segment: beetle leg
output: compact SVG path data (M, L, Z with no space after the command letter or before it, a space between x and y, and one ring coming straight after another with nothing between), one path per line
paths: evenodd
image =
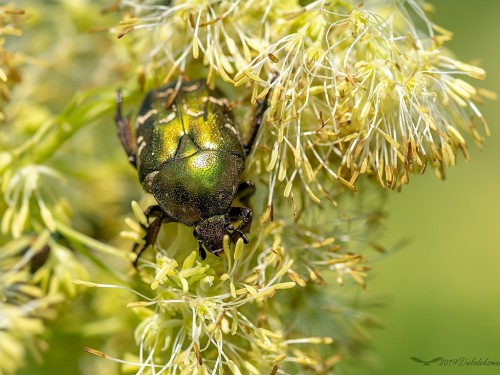
M241 221L238 227L234 229L231 239L234 242L236 242L238 237L242 238L245 244L249 243L249 239L245 234L249 232L252 221L253 214L251 209L246 207L231 207L230 212L229 210L228 217L233 221Z
M145 227L146 233L144 237L143 236L144 243L143 245L135 244L133 248L133 252L137 254L136 258L133 263L135 269L137 269L138 260L146 249L151 245L155 243L161 227L162 223L167 223L172 221L172 219L168 217L166 213L162 211L162 212L158 214L151 224L146 228Z
M254 184L253 181L244 181L239 185L236 193L235 196L238 197L241 202L246 206L248 206L249 200L254 194L256 189Z
M249 154L255 141L258 132L261 124L262 124L266 110L268 109L271 90L269 90L264 99L258 101L252 121L249 127L251 134L250 138L244 146L244 150L247 156ZM276 79L279 73L275 72L271 78L271 82L268 84L271 85Z
M122 145L128 157L129 162L136 168L136 143L132 131L129 119L122 116L122 97L119 89L116 94L116 108L115 121L117 125L118 129L118 135Z
M157 217L164 213L164 212L159 205L150 205L144 212L144 213L149 223L149 219L152 217Z
M203 243L202 241L198 241L199 247L198 249L199 255L200 260L203 261L205 260L207 255L206 252L205 248L203 247ZM217 256L218 257L219 257L224 253L222 248L219 251L211 252L212 254Z
M203 243L202 241L198 241L199 247L198 251L199 253L199 257L202 261L206 259L206 252L204 248L203 247Z

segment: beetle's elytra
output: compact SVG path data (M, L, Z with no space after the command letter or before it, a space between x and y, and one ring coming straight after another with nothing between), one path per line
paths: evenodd
M154 196L159 205L149 207L145 216L155 218L146 229L145 243L138 252L137 260L146 247L154 243L162 223L177 222L194 227L193 234L198 241L200 259L205 259L207 251L218 256L223 250L223 237L228 234L233 242L241 237L248 244L247 234L251 226L252 212L249 207L231 207L235 196L247 195L253 191L254 185L251 181L240 182L240 176L245 167L245 159L251 148L267 107L267 97L257 105L250 129L251 133L247 145L243 143L225 97L216 90L210 90L203 81L189 81L179 86L174 83L151 91L145 97L136 120L136 129L134 137L128 118L122 117L120 92L117 96L117 111L115 120L118 126L120 140L132 165L137 168L139 179L145 191ZM241 222L236 228L231 224L236 221Z

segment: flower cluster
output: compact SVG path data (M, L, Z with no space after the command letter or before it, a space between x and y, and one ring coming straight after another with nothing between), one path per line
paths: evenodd
M336 290L332 280L342 285L347 277L364 286L367 268L362 253L367 247L367 229L380 218L373 206L364 217L360 207L348 213L345 207L351 198L344 189L356 190L362 185L357 177L366 173L384 188L397 189L409 181L411 173L422 173L428 164L443 178L445 168L455 163L458 149L469 159L463 133L470 133L478 145L483 141L473 120L479 120L488 135L489 131L476 105L487 94L466 83L462 76L484 79L484 70L453 59L442 47L451 35L431 22L418 0L374 1L361 4L350 1L247 0L229 1L173 1L160 4L156 1L121 0L125 13L116 31L118 38L134 40L133 52L144 60L138 74L141 86L152 86L178 79L205 78L208 84L227 91L244 133L256 102L269 97L267 120L247 161L247 176L259 180L253 210L258 220L250 234L250 245L237 244L234 250L226 246L224 260L209 259L203 263L196 260L196 244L190 234L172 223L164 232L166 238L155 246L155 258L141 263L141 280L150 286L154 295L132 305L147 317L135 332L141 353L127 362L139 372L192 373L288 373L309 370L327 374L343 353L329 346L339 331L328 331L333 337L312 337L315 322L329 327L331 298ZM140 243L144 233L140 225L127 221L131 231L123 235ZM145 227L148 223L134 203L137 220ZM287 326L285 322L293 305L295 320ZM351 249L359 237L364 247ZM328 351L317 347L313 343L326 344ZM309 303L325 314L312 312ZM422 31L415 26L415 20L424 26ZM357 225L362 229L360 236L355 236Z
M29 9L31 37L16 37L18 54L11 53L10 36L17 36L25 12L12 6L0 6L0 197L0 358L0 374L14 374L18 367L47 348L46 337L53 346L59 334L73 333L76 342L66 348L82 372L96 374L134 373L143 374L263 374L332 373L337 363L353 349L359 352L363 339L357 329L361 320L370 321L364 313L350 307L340 290L365 287L370 256L381 249L374 237L381 218L379 192L358 176L365 174L385 188L399 189L411 176L431 165L440 177L455 163L459 149L467 158L466 132L479 144L488 128L476 104L491 94L474 88L462 78L485 78L482 69L457 61L442 47L451 35L431 22L419 0L380 0L361 3L352 1L300 0L120 0L100 14L91 0L31 3ZM248 244L225 242L222 256L199 260L191 228L173 222L163 226L157 242L145 251L134 271L131 241L142 245L148 221L142 210L151 203L151 196L131 205L136 219L126 218L127 229L118 234L129 211L127 202L138 197L140 186L119 145L114 123L116 85L122 87L127 113L147 90L168 82L202 78L225 93L245 135L257 101L269 97L269 110L249 156L244 177L256 183L256 195L249 200L254 216ZM87 352L123 364L99 361L80 350L88 344ZM109 29L99 26L113 23L122 15L118 27ZM18 66L25 61L22 81ZM73 306L65 315L63 305ZM112 31L107 35L87 32ZM46 322L57 318L53 328Z
M236 87L236 101L244 102L251 92L251 102L261 99L272 89L271 103L266 130L262 135L252 164L256 173L263 173L268 181L268 207L272 205L277 191L287 198L306 193L316 204L323 200L334 201L332 184L338 182L356 191L356 181L361 174L372 175L384 188L397 189L408 182L412 173L423 173L429 164L442 179L447 167L456 163L457 151L461 151L467 161L468 155L464 133L469 133L478 145L483 140L476 123L484 127L484 134L490 134L487 125L477 106L482 97L491 97L492 93L474 88L463 77L483 79L485 75L483 69L457 61L442 46L452 35L431 22L418 0L361 2L346 1L336 2L320 0L304 2L294 1L175 1L170 5L158 5L154 2L126 0L121 2L132 13L126 16L117 32L122 36L134 31L142 41L139 47L153 71L164 72L166 82L175 72L197 75L200 63L206 66L208 82L214 85L216 75ZM415 27L415 20L424 25L423 31Z
M52 33L54 24L61 26L63 22L48 17L44 6L20 9L11 4L0 7L0 252L0 374L10 375L34 359L39 363L43 363L48 345L46 340L51 320L57 319L67 303L79 295L81 290L73 282L73 278L88 278L88 265L82 261L82 254L95 261L85 249L90 248L120 257L122 251L92 239L69 227L72 210L82 212L79 201L73 199L79 185L66 169L64 160L78 163L75 150L62 151L64 143L73 137L77 131L91 124L105 112L110 113L113 106L113 91L91 90L68 99L63 90L58 90L57 73L45 67L58 63L53 54L46 60L35 53L35 49L45 47L49 39L54 51L68 50L61 47L60 32ZM60 95L54 103L43 102L52 95ZM56 114L54 108L60 104L67 107ZM63 33L69 39L76 37L74 32ZM35 33L30 31L37 26L42 31ZM58 152L63 161L52 158ZM21 29L29 35L29 42ZM51 79L44 79L44 75L51 75ZM44 86L39 82L51 82ZM60 332L66 328L61 324ZM81 206L89 206L82 201Z
M51 237L49 231L44 231L39 235L24 235L5 244L0 254L0 354L3 359L0 364L0 374L13 374L25 362L28 351L37 358L41 358L41 350L46 349L46 344L39 338L46 331L45 320L56 318L56 307L69 297L74 297L76 293L76 287L72 282L73 277L88 277L81 263L77 261L72 251L58 243Z
M298 223L278 219L263 227L260 236L252 236L251 245L243 245L241 238L232 249L227 238L221 259L211 256L202 262L198 259L197 246L188 228L174 224L165 226L165 237L143 256L139 264L140 281L151 287L143 291L135 290L140 300L127 304L142 320L134 334L140 350L138 355L131 354L124 360L114 360L124 364L124 371L137 372L192 373L205 374L228 370L234 374L255 374L270 373L291 374L307 369L324 373L340 360L341 353L334 341L346 339L341 332L326 331L322 328L333 325L331 311L346 309L336 300L330 300L336 293L336 283L343 284L346 277L364 286L365 268L363 256L355 255L368 247L366 232L378 223L377 214L364 215L349 205L349 200L341 200L342 212L320 224L316 221L319 216L314 209ZM121 234L139 241L144 234L142 227L127 218L130 230ZM134 201L132 205L138 222L144 225L148 222ZM80 282L85 285L116 288L121 287ZM89 348L90 353L106 358L104 353ZM293 317L289 310L294 305ZM327 332L334 337L323 336ZM316 349L322 346L329 349Z

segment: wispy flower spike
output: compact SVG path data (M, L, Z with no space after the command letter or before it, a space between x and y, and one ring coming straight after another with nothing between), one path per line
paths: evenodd
M411 0L368 2L344 2L312 1L302 6L296 1L277 2L231 1L206 2L187 1L175 6L146 6L134 0L125 0L122 5L132 10L136 24L148 29L161 29L149 35L172 35L173 28L179 37L154 39L158 48L150 54L153 65L175 60L175 66L188 73L198 57L209 70L236 87L246 86L252 89L253 102L273 89L267 128L259 143L263 149L253 157L254 166L261 159L269 178L269 207L275 199L277 190L286 197L291 197L300 190L316 203L322 201L322 191L333 191L332 179L354 191L360 175L369 174L385 188L398 189L408 182L411 174L424 172L429 164L439 177L444 177L446 167L456 164L458 150L468 159L468 152L463 134L469 133L478 145L484 141L473 120L479 120L487 135L489 130L475 103L480 101L481 92L463 80L464 75L481 80L486 75L482 69L459 61L449 56L442 44L452 38L450 33L431 22L419 2ZM192 54L181 53L185 41L192 41ZM278 71L277 79L269 87L270 77ZM414 25L416 19L425 26L421 31ZM245 90L240 90L242 98L247 95ZM214 75L209 73L209 81L213 82Z
M415 174L433 168L441 178L462 152L467 161L469 138L480 144L489 130L477 104L493 95L470 84L486 75L482 69L459 61L442 47L452 36L427 18L428 5L419 0L336 1L320 0L116 0L100 13L93 2L33 2L26 13L12 5L0 5L0 358L0 373L10 375L26 362L28 353L50 365L60 360L60 333L75 338L64 365L73 359L83 371L94 375L122 373L150 374L331 374L353 347L358 355L365 340L359 325L374 322L359 310L359 298L352 309L341 291L351 286L365 288L371 251L384 252L373 240L379 220L382 189L367 189L370 179L389 189L398 189ZM156 240L149 240L159 227L149 228L159 210L142 210L155 203L149 195L128 206L127 201L138 199L140 186L124 156L119 143L127 143L128 133L116 139L116 87L123 87L123 116L119 122L125 128L127 115L133 125L136 105L146 91L169 82L181 83L202 78L226 97L215 104L231 108L242 146L255 137L247 127L256 109L267 99L268 110L248 156L241 180L255 183L254 196L236 196L233 205L249 206L253 214L253 225L242 225L250 216L227 226L222 251L203 257L192 229L173 221L161 226ZM187 102L169 121L182 116L202 118ZM27 17L29 23L24 38L19 27ZM148 245L137 263L134 251ZM147 143L157 136L145 135L137 143ZM199 131L212 130L212 120ZM103 34L90 34L84 31L88 27ZM101 27L108 22L119 24L114 28ZM77 353L86 356L83 368ZM175 146L175 141L164 139L166 145Z

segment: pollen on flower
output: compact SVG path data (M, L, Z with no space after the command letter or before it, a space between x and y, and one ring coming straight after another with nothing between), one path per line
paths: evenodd
M4 198L7 205L7 208L2 218L1 231L5 234L10 232L14 238L20 237L28 228L29 221L35 221L33 212L37 212L41 220L49 230L54 231L56 226L53 214L62 208L62 204L58 192L64 180L63 176L55 170L49 167L41 165L29 165L22 168L17 169L15 173L5 172L6 177L3 181Z
M484 79L484 70L452 59L442 46L452 35L431 22L417 1L342 2L289 0L285 1L174 1L163 4L133 0L121 0L125 15L117 30L118 37L135 38L134 53L144 58L140 76L166 82L205 78L209 86L230 93L232 109L245 135L245 125L258 102L268 97L269 111L247 159L247 174L260 185L253 200L254 221L246 246L241 239L235 243L226 235L219 258L211 254L202 262L198 257L198 245L189 228L173 222L164 226L160 237L139 265L139 278L151 287L152 297L128 305L149 310L134 334L141 352L135 362L144 372L148 367L166 373L214 373L228 370L234 374L297 373L304 369L326 374L343 356L339 353L325 357L318 345L331 345L338 337L323 337L324 331L310 332L315 322L328 322L337 305L329 292L349 283L364 286L367 273L365 251L378 247L367 241L367 234L382 216L378 210L346 210L344 190L356 191L369 186L361 181L365 174L385 188L398 189L409 181L411 175L432 167L441 178L447 167L457 163L459 151L468 159L467 133L479 144L490 131L476 104L489 95L463 80L469 78ZM147 219L137 204L132 205L138 224L125 220L131 230L124 235L142 245ZM294 305L293 322L285 322L283 312ZM325 215L325 204L336 207ZM420 31L413 22L424 26ZM485 128L479 131L476 122Z
M272 206L276 192L293 200L303 191L316 205L324 200L335 204L331 185L337 183L355 191L360 175L369 174L385 188L396 189L409 182L411 174L423 173L430 164L439 177L444 177L446 167L456 164L458 151L468 160L469 155L463 134L469 133L478 145L484 141L474 122L478 120L487 136L489 132L486 122L477 107L483 93L465 81L463 76L484 80L485 70L451 58L442 45L451 38L451 33L432 23L418 3L413 1L373 2L368 3L311 1L302 5L297 1L274 2L232 1L209 2L187 1L169 6L143 6L136 0L124 0L123 5L129 10L136 29L160 29L156 43L162 47L156 49L148 63L154 66L168 62L167 82L175 71L188 72L198 58L208 69L207 81L213 86L216 75L237 87L246 87L252 91L251 102L255 103L272 90L267 125L251 157L253 167L268 175L268 205ZM421 31L412 23L417 20L425 26ZM248 96L246 90L240 90L241 101ZM175 31L179 37L173 40L167 36Z
M235 358L233 351L253 349L259 357L266 354L275 359L278 353L281 336L263 328L255 327L244 306L258 298L262 298L276 290L293 287L290 283L273 283L258 289L252 285L243 285L241 292L231 293L229 285L223 280L212 278L216 271L207 265L202 266L192 252L184 259L182 269L175 260L163 256L157 260L159 268L155 272L155 289L158 294L157 303L153 315L139 327L136 335L141 341L141 347L145 352L141 358L149 358L140 366L159 365L170 373L174 368L190 370L201 363L210 371L226 366L238 369L243 368L228 358ZM209 289L202 289L200 283L207 277L211 277L211 282L218 283ZM166 345L153 340L153 336L166 335L171 338ZM232 340L230 345L224 345L226 335L233 336L238 331L242 339ZM165 363L159 360L167 350L172 361ZM245 362L246 366L257 368L252 359ZM258 346L253 346L257 341L261 342ZM225 275L229 275L229 270L226 270ZM168 321L168 325L163 324Z
M320 370L329 366L313 347L320 345L332 345L333 337L310 336L286 327L287 323L273 307L304 292L313 285L321 288L327 285L325 278L337 277L341 285L351 280L362 285L366 275L363 256L355 255L356 226L363 232L369 222L376 222L372 217L349 217L346 210L332 221L317 225L317 212L312 209L303 214L300 224L279 218L262 228L259 239L253 237L249 245L244 245L241 239L231 246L227 236L224 241L224 255L219 258L210 256L202 262L198 257L196 240L184 242L187 233L172 224L168 232L170 244L166 246L161 242L155 245L155 258L151 261L139 263L140 278L151 285L153 298L141 296L139 301L129 303L128 306L142 316L142 321L134 333L141 352L134 364L141 368L153 366L167 373L178 371L192 371L202 363L208 373L229 367L242 373L272 373L277 366L286 373L294 373L290 366L306 366ZM249 353L245 358L240 358L239 352Z

